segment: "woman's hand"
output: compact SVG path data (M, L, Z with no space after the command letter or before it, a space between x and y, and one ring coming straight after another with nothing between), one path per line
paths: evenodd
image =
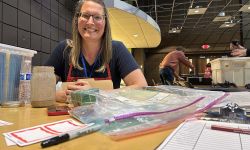
M89 82L81 80L80 80L76 82L67 83L67 87L60 90L56 91L56 102L66 102L67 98L67 94L68 96L72 91L79 90L86 90L91 88L91 84L90 86Z
M66 102L67 98L66 91L64 90L60 90L56 91L56 102L63 102L61 103Z
M86 90L91 88L91 84L90 86L89 82L81 80L77 80L79 81L74 82L76 83L68 84L66 92L67 95L71 93L72 91L79 90Z

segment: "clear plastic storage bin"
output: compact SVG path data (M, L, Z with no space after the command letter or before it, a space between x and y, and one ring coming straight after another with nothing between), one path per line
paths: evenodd
M37 53L36 51L22 48L8 45L0 43L0 104L4 107L14 107L19 106L23 102L21 101L20 101L19 97L28 101L30 100L28 100L30 93L29 88L30 90L30 82L25 81L25 85L20 86L20 79L23 80L27 80L30 78L26 78L26 75L29 76L31 75L29 71L31 70L31 65L32 57ZM24 74L25 78L22 78ZM26 97L21 97L24 96Z

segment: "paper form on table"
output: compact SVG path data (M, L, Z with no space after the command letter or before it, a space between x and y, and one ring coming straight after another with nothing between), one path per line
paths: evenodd
M232 150L238 149L236 150L249 150L250 148L250 135L246 134L241 134L237 133L229 132L214 130L211 129L211 125L217 125L237 128L244 129L250 129L250 125L248 124L242 124L230 123L210 121L197 120L195 121L187 121L178 126L164 141L157 149L158 150L174 150L178 149L193 150L203 150L208 149L219 150L223 149Z

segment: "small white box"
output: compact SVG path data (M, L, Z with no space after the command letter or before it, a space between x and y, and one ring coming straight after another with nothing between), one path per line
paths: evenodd
M213 83L223 83L226 81L228 81L234 83L238 86L246 86L244 85L250 83L250 57L231 57L229 58L219 58L212 61L211 60L212 75Z

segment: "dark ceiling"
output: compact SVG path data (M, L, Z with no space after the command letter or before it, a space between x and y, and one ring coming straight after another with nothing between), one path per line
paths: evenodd
M131 2L149 15L157 22L161 29L162 40L161 43L160 48L163 48L167 46L180 45L184 46L195 51L197 50L201 50L201 45L206 43L210 45L210 51L229 50L229 44L232 39L238 39L243 41L244 37L249 33L250 27L250 13L243 13L238 10L245 4L250 2L249 0L241 2L241 0L138 0ZM213 22L214 18L219 15L220 12L225 12L225 16L231 16L231 19L226 21L232 21L237 24L231 28L219 28L225 21L219 22ZM205 14L187 15L188 10L191 6L193 8L198 7L207 8ZM168 33L173 28L177 28L181 29L181 33ZM244 30L244 33L240 32Z

